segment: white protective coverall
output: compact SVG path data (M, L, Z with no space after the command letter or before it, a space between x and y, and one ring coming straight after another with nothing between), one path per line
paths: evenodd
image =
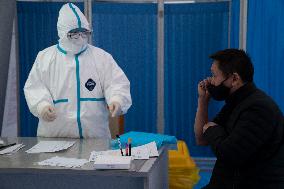
M124 73L114 60L111 55L99 48L86 44L81 47L75 46L68 40L67 33L71 30L79 28L84 28L90 30L89 23L81 11L73 3L67 3L60 10L57 24L58 34L60 39L58 44L47 48L39 52L28 77L24 87L25 97L31 113L39 118L37 136L50 137L91 138L99 137L105 137L110 138L109 123L108 119L109 113L106 105L117 101L121 107L122 114L125 114L132 104L130 92L130 83ZM40 116L40 112L48 105L55 106L56 118L53 122L44 121Z

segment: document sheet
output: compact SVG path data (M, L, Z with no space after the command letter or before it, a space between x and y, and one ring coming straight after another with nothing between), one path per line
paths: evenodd
M73 145L77 141L40 141L40 142L25 152L30 153L38 153L51 152L55 152L67 149Z
M130 169L131 164L131 160L132 160L131 156L120 156L102 155L98 155L95 160L94 163L94 168L97 169Z
M155 157L159 156L159 155L156 144L155 142L153 142L140 146L132 148L131 149L131 157L134 159L148 159L151 157ZM90 156L89 161L95 161L96 157L100 155L115 156L121 156L121 151L119 150L108 150L106 151L93 151ZM125 153L125 149L122 149L124 155Z
M7 154L11 155L12 154L16 152L25 146L26 145L21 144L18 144L11 146L4 149L0 151L0 155Z
M71 168L77 168L82 166L89 161L85 159L80 159L72 158L60 157L56 156L45 160L37 163L40 165L47 166L57 166Z

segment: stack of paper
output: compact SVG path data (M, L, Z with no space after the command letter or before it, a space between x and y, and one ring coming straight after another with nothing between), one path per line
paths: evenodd
M16 144L18 145L15 145L8 147L3 150L0 151L0 155L7 154L11 154L16 152L25 146L26 145L20 144Z
M94 168L97 169L130 169L131 161L132 160L131 156L118 156L102 155L98 155L95 160L94 163Z
M91 154L89 160L90 161L95 161L98 156L104 156L102 155L111 156L121 156L121 152L118 150L109 150L105 151L95 151L91 152Z
M150 143L136 147L132 148L131 156L133 154L134 159L149 159L149 157L155 157L159 156L159 154L157 148L156 142L152 142Z
M141 146L135 147L131 149L131 157L134 159L148 159L151 157L155 157L159 156L156 144L155 142L152 142ZM109 150L107 151L93 151L90 156L89 161L95 161L96 157L100 155L113 156L121 156L121 151L119 150ZM123 149L123 153L126 154L125 151L125 149Z
M133 148L131 150L131 156L135 159L143 159L145 160L150 158L149 150L144 146L141 146Z
M84 164L88 162L86 159L81 159L71 158L59 157L57 156L37 163L40 165L48 166L58 166L62 167L75 168L83 166Z
M34 153L51 152L55 152L59 151L64 150L72 146L77 141L41 141L30 149L25 152L30 153Z

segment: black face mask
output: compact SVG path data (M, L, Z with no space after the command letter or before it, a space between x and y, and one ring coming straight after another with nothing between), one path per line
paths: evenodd
M225 86L223 83L229 78L227 78L221 82L222 83L217 86L215 86L211 84L207 87L208 91L214 100L221 101L225 100L230 94L230 88Z

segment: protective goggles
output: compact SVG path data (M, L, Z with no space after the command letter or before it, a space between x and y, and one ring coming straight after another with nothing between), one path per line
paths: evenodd
M69 32L67 33L67 37L71 39L78 39L81 35L82 38L86 38L90 36L91 35L91 31L79 31L81 32L77 31L75 32Z

